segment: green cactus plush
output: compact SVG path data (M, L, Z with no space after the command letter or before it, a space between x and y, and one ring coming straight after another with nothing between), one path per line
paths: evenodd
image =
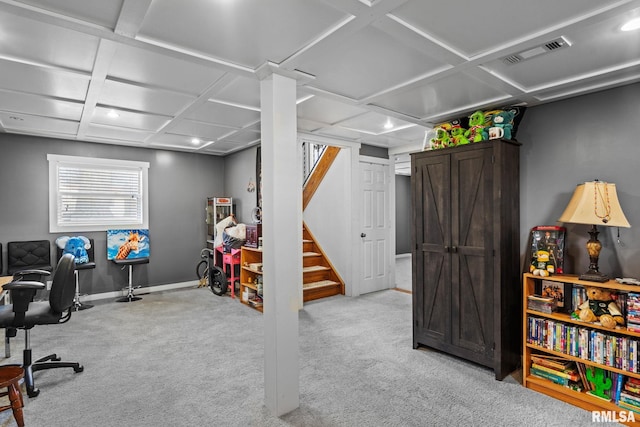
M591 367L586 371L587 380L591 382L594 385L595 389L589 392L598 397L609 400L609 398L605 392L610 389L612 385L612 381L610 378L606 378L604 369L595 367Z
M464 136L471 142L477 142L488 139L488 135L485 130L484 121L485 123L485 117L483 112L479 110L473 113L469 118L469 128L465 133L464 131Z

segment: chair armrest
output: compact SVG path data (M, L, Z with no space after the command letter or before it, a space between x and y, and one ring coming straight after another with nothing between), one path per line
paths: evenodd
M9 291L26 289L39 290L43 289L46 287L44 283L33 281L14 281L7 284L3 285L3 289Z
M33 300L37 291L47 287L41 282L29 281L15 281L4 285L2 289L9 290L14 313L16 313L16 321L22 321L24 314L28 309L29 305Z
M14 279L18 279L19 277L23 277L27 275L31 275L50 276L51 272L44 270L32 269L30 270L22 270L18 271L13 274Z

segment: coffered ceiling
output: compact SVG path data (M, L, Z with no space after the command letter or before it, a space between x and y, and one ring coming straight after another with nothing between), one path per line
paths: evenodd
M640 0L562 0L515 1L487 0L483 2L393 0L0 0L0 131L113 144L226 155L260 142L259 74L265 63L285 74L296 70L307 77L298 81L298 128L302 132L386 147L396 155L420 148L426 129L441 121L480 109L506 105L534 105L640 81L640 31L619 31L626 19L640 16Z

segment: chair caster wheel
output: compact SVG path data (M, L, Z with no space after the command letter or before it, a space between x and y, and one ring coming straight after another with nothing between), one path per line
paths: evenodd
M33 389L27 389L27 393L30 398L33 398L38 396L40 392L40 390L39 389L34 387Z
M83 372L84 368L82 365L77 366L79 367L74 367L74 372L77 373Z

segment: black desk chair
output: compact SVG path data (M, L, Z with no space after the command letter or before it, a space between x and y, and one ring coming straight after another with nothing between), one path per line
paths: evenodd
M88 248L85 247L86 253L88 258L88 262L79 264L75 263L75 294L72 309L75 311L88 309L94 306L90 304L80 302L79 279L79 271L94 269L96 266L94 255L94 240L91 238L83 238L89 241ZM64 252L64 246L62 249L58 244L58 240L56 240L57 252L57 258L60 259Z
M49 240L35 240L33 241L19 241L9 242L7 247L8 263L7 275L13 275L20 270L42 270L52 272L51 255L51 244ZM27 280L40 280L39 274L32 277L23 277Z
M32 241L17 241L9 242L7 246L7 275L13 276L13 281L38 281L45 283L46 278L50 275L52 270L51 257L51 244L49 240L34 240ZM5 356L9 358L11 353L10 346L10 338L16 337L16 329L7 328L5 335Z
M74 293L74 274L75 268L74 257L67 253L59 260L53 279L48 301L34 302L33 298L38 290L45 288L44 283L32 281L20 281L12 282L4 286L10 293L13 304L0 306L0 329L25 329L25 348L23 352L23 367L25 371L24 381L29 397L36 397L40 392L34 385L33 372L55 368L73 368L75 372L83 372L83 366L75 362L61 362L57 354L52 354L32 362L32 351L30 347L30 329L38 325L58 324L67 322L71 317Z

